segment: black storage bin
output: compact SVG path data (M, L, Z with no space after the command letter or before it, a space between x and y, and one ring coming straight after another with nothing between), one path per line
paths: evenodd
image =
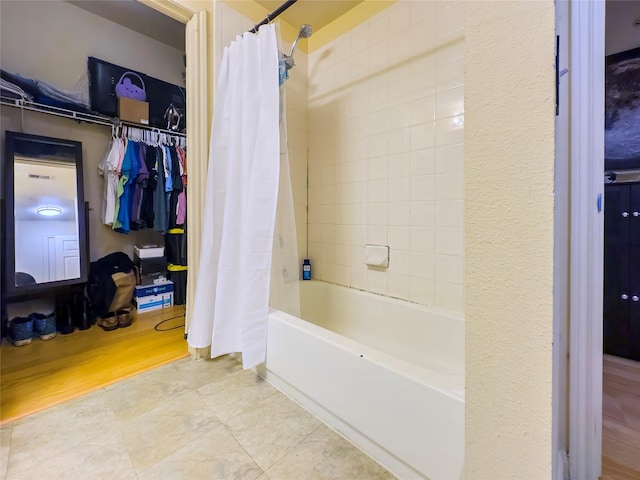
M156 273L160 273L164 274L167 270L167 260L165 257L139 258L136 256L134 257L135 263L139 270L139 274L142 275Z
M187 264L187 246L185 229L176 228L174 229L170 229L165 235L165 255L169 264L178 265L182 266Z
M186 301L187 267L188 266L169 264L168 267L168 273L169 279L174 283L174 305L184 305Z

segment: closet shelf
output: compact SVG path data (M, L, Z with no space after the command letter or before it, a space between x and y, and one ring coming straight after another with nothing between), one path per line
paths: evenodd
M130 122L122 121L118 118L114 118L106 116L75 111L56 107L42 104L22 99L16 99L0 97L0 104L3 105L46 114L67 118L81 122L85 122L112 127L123 126L121 125L131 126L139 129L166 134L173 136L186 137L186 134L182 133L141 124Z

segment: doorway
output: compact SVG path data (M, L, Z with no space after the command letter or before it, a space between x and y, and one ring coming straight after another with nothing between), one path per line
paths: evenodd
M206 2L149 1L144 3L185 24L186 30L186 59L189 64L186 70L186 86L189 93L187 100L187 121L190 126L187 141L190 154L189 172L191 176L189 185L191 196L188 209L189 222L193 225L191 229L189 255L197 252L197 248L191 246L191 242L199 242L200 234L198 227L202 222L198 219L198 199L202 198L203 187L199 188L200 179L204 184L208 155L208 145L207 141L210 122L211 103L209 98L211 67L212 63L208 54L207 42L211 15L208 9L212 10L214 5ZM53 238L49 243L52 261L45 265L58 268L57 257L61 257L61 268L67 262L67 268L72 252L70 242L63 243L61 238L58 246ZM181 350L178 354L186 354L186 344L183 340L182 332L175 330L179 335L171 336ZM113 342L114 335L109 336L95 327L89 333L104 334L100 337ZM103 362L105 367L116 373L122 375L123 371L113 368L113 366ZM39 307L32 305L25 307L25 311L39 311ZM56 342L63 344L71 337L57 337ZM80 389L72 389L72 395L79 395L83 393ZM156 322L150 319L151 327L150 332L156 332L153 328ZM45 246L38 244L38 252L43 251ZM86 345L95 347L95 342L87 341ZM57 255L56 251L66 251L65 255ZM130 334L134 331L128 329L121 331ZM10 366L3 361L3 370ZM45 345L51 353L51 343ZM77 337L72 337L70 342L77 341ZM73 16L67 16L69 21L73 21ZM91 358L98 357L94 354L89 354ZM158 351L155 347L147 351ZM9 399L8 395L3 395L3 399ZM75 8L63 2L69 8ZM57 382L58 387L64 382ZM82 342L74 342L81 346ZM167 362L166 358L160 362ZM131 371L123 375L129 375Z
M619 158L611 153L611 142L617 136L611 134L611 98L605 99L610 80L605 84L605 74L614 53L640 47L640 12L638 3L610 0L599 2L556 2L560 60L558 64L559 92L556 167L559 188L567 187L568 206L566 213L559 209L556 234L557 253L568 245L569 271L563 276L562 261L558 265L555 301L562 296L562 285L569 285L565 311L557 310L555 344L555 420L556 466L567 465L555 470L556 478L599 479L625 479L638 478L637 452L640 448L640 436L636 436L636 428L640 428L640 371L636 360L617 356L634 354L634 328L640 329L640 309L635 310L634 296L640 297L634 282L640 268L631 257L635 243L640 239L640 223L632 225L636 192L633 177L622 171L640 167L640 163L625 169L610 160ZM625 39L618 47L612 47L612 33ZM635 121L635 138L640 138Z
M605 27L605 88L604 189L605 199L604 222L603 381L602 440L602 480L640 478L640 459L637 454L640 449L640 132L640 14L640 3L615 0L607 0Z
M185 0L137 0L161 13L185 24L186 34L186 89L189 93L187 98L186 123L190 125L187 138L187 150L189 154L189 190L190 200L187 205L187 220L189 227L189 234L187 238L187 278L185 335L189 328L192 312L193 299L200 255L200 243L202 232L204 201L208 162L208 143L213 111L213 90L215 70L214 66L212 24L214 8L214 2L196 2ZM198 352L191 352L197 356Z

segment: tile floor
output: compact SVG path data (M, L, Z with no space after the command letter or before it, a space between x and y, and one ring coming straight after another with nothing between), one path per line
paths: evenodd
M188 357L6 425L0 428L0 478L9 480L48 479L180 480L189 479L297 480L311 479L372 480L391 480L396 478L369 457L251 371L244 371L236 360L229 356L210 361L194 362Z

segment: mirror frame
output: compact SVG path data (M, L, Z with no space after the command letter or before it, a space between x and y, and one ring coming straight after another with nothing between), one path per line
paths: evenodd
M48 137L17 132L5 131L5 151L4 166L5 196L3 218L5 237L5 247L2 252L4 265L3 294L6 298L24 297L40 293L46 293L61 287L86 283L88 279L88 236L83 184L82 143L77 141ZM80 276L76 278L42 283L18 286L15 285L15 221L14 162L16 141L25 141L73 148L75 153L77 208L79 257L80 261Z

